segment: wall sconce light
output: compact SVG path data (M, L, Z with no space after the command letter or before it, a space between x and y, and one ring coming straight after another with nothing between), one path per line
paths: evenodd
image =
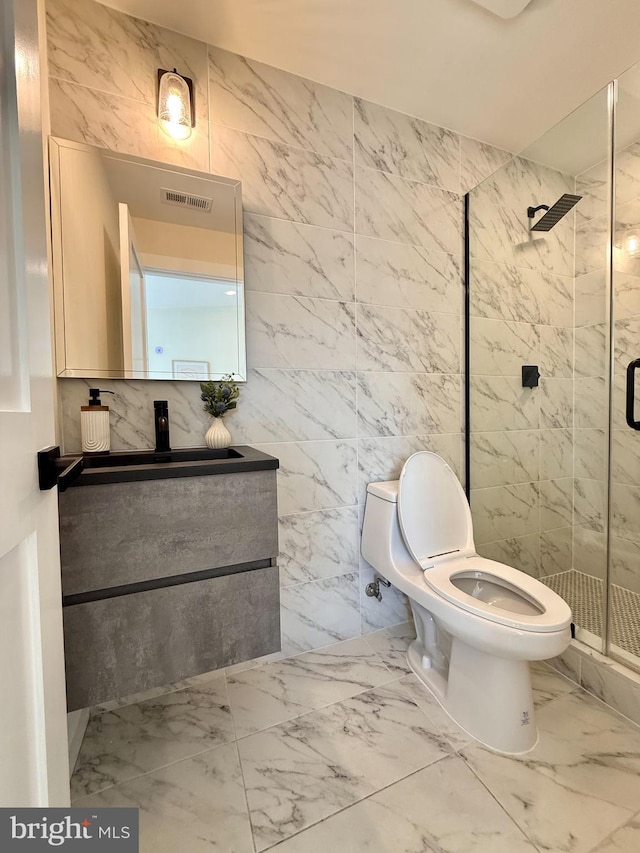
M169 135L175 139L183 140L189 138L195 123L195 110L193 84L192 80L177 73L176 68L172 71L158 69L158 117L161 128Z

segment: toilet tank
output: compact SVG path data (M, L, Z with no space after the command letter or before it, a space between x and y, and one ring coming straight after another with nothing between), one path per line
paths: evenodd
M399 480L368 484L361 542L361 552L364 559L386 577L395 564L394 555L399 549L406 550L402 539L397 516L397 503Z

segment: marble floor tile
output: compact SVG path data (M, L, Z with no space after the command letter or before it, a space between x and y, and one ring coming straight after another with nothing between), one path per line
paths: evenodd
M541 741L532 752L520 757L507 757L493 753L477 745L466 747L462 753L476 774L531 840L542 850L586 853L633 816L640 801L640 731L585 693L570 693L542 707L537 715Z
M531 678L535 707L539 708L562 695L572 692L578 689L576 684L558 673L545 662L535 661L530 664Z
M465 732L449 715L438 702L435 697L420 681L413 673L401 679L400 683L414 702L420 707L438 729L444 738L456 752L473 741L472 737Z
M89 723L71 782L72 798L77 799L199 753L234 739L233 724L227 696L225 677L221 675L202 683L136 704L93 715Z
M309 714L238 741L256 848L262 850L376 791L444 757L450 751L437 729L410 699L400 685L393 683Z
M638 815L622 827L614 832L600 844L589 853L636 853L640 848L640 815Z
M280 662L252 669L228 678L229 699L237 738L241 737L294 718L308 712L350 697L395 679L396 675L391 672L363 638L356 638Z
M273 849L279 853L323 853L329 849L352 853L473 853L535 853L535 848L517 828L484 787L458 757L448 757L420 771L284 842Z
M218 747L195 757L83 799L82 807L136 807L140 809L140 853L213 853L253 853L254 849L236 745L232 743Z
M411 674L411 670L408 664L406 656L409 645L417 637L413 622L407 622L402 624L367 634L366 640L370 646L379 656L387 667L398 676Z

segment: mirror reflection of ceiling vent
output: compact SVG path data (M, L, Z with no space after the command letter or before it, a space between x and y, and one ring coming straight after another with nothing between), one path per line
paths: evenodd
M192 209L207 213L211 211L213 198L201 197L175 190L165 188L161 188L161 201L166 204Z

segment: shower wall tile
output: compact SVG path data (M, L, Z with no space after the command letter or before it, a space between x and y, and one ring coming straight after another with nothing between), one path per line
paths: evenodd
M575 248L575 270L576 276L581 276L606 267L607 261L609 230L608 216L603 216L588 220L577 210L576 215Z
M606 270L602 268L583 275L577 275L575 281L575 322L576 328L604 323L606 319L607 300L606 295Z
M540 383L540 419L541 427L549 429L568 428L573 427L573 394L574 386L573 379L567 379L541 378Z
M606 473L605 467L607 448L607 435L604 429L574 429L574 441L575 477L583 479L604 480Z
M252 367L355 369L355 304L351 303L289 296L251 291L246 296L247 362Z
M357 463L356 441L312 441L292 443L255 444L257 448L280 459L278 474L278 508L281 515L355 505L357 497L356 491Z
M432 433L453 433L460 431L461 384L459 375L449 375L399 373L358 372L358 433L359 437L394 435L422 435Z
M626 377L626 372L629 362L638 357L638 344L640 340L640 315L615 320L615 345L614 354L616 375Z
M524 536L482 544L478 548L478 553L483 557L507 564L535 578L539 577L540 571L540 559L541 537L536 533Z
M476 318L472 321L470 330L471 360L471 373L480 375L521 377L521 368L523 364L537 363L540 349L540 334L537 326L526 323L516 323L508 321Z
M460 257L442 252L429 251L422 248L358 235L356 242L358 259L357 280L358 302L399 308L418 309L459 315L462 309L463 287Z
M257 369L250 369L238 408L226 417L227 424L232 433L234 442L246 444L274 441L296 441L343 438L354 438L356 434L356 379L353 371ZM321 398L324 405L317 405Z
M607 392L606 381L604 377L575 379L575 428L587 428L605 429L608 425L607 400Z
M613 429L612 436L611 477L614 483L630 485L640 485L640 444L636 430L627 429Z
M354 128L355 156L357 164L436 186L456 193L460 193L460 141L457 134L426 122L369 102L355 98Z
M460 189L461 193L469 192L503 166L510 160L513 155L506 151L468 137L462 136L460 140L461 148L461 162Z
M282 650L285 654L292 655L354 637L360 634L359 574L355 572L336 577L284 587L281 591Z
M616 204L623 204L640 197L640 142L636 141L621 152L616 153Z
M540 425L540 389L522 389L521 378L482 376L472 376L470 382L473 405L473 430L480 432L491 432L503 430L523 430L538 429Z
M211 125L210 166L214 173L242 180L243 205L246 212L277 217L340 230L353 231L353 175L350 163L216 125Z
M538 330L540 337L540 368L544 375L553 378L571 378L573 374L574 348L574 329L551 326L540 326Z
M421 183L407 180L397 176L363 167L356 167L356 234L419 246L431 250L438 250L458 255L462 252L462 202L457 194Z
M352 99L349 95L275 68L214 47L209 47L209 94L211 106L211 122L296 147L309 149L321 154L348 160L352 159L353 131Z
M565 429L541 429L540 434L540 478L544 480L561 478L573 476L574 460L574 433L571 428Z
M49 96L52 135L128 154L165 162L180 166L204 171L208 170L208 133L206 123L198 125L190 138L183 142L174 141L159 128L154 106L71 83L49 78Z
M471 497L476 542L479 544L537 533L539 529L539 487L537 483L524 483L514 485L472 490Z
M537 297L538 273L518 267L484 260L474 259L470 271L470 313L472 317L534 323L539 321L540 315ZM475 244L472 240L471 251L475 254Z
M614 482L611 487L611 530L616 536L623 537L634 542L640 542L640 486L625 485Z
M545 531L571 526L573 522L573 481L570 477L563 479L540 481L540 530Z
M576 478L574 482L574 523L599 533L604 533L606 521L605 486L603 481Z
M570 570L573 564L573 527L566 527L543 532L540 536L540 578Z
M535 430L486 432L482 433L474 431L471 446L471 467L473 488L482 488L526 482L534 482L540 480L539 432Z
M471 269L471 316L569 327L573 326L573 278L498 263L474 259Z
M640 277L630 274L615 271L614 278L614 286L616 310L616 318L622 319L640 314Z
M530 223L525 210L514 210L490 204L484 199L478 199L470 224L470 238L472 242L472 258L483 261L493 261L562 276L573 276L573 250L574 234L573 219L568 216L542 237L530 231Z
M607 373L608 351L607 330L603 322L597 325L583 326L575 329L575 377L602 377Z
M603 533L592 529L588 526L577 524L574 528L574 568L579 572L603 579L606 575L606 539Z
M553 325L572 328L574 321L574 285L573 272L570 276L554 275L544 272L538 272L535 278L535 284L540 315L540 324Z
M429 312L368 305L358 305L357 364L359 371L380 370L401 372L460 373L460 319L457 315L445 314L433 314Z
M357 506L282 516L279 522L279 534L280 552L279 556L280 582L283 587L359 571L359 532Z
M638 569L640 562L640 543L618 535L611 535L611 582L640 595L640 573Z
M486 202L500 208L521 212L527 218L527 207L542 204L552 205L563 193L574 193L574 182L572 177L534 161L521 157L513 157L478 188L474 194L474 199L481 203Z
M264 216L257 216L244 213L244 241L245 287L249 290L338 300L351 303L355 297L355 257L353 236L347 233Z

